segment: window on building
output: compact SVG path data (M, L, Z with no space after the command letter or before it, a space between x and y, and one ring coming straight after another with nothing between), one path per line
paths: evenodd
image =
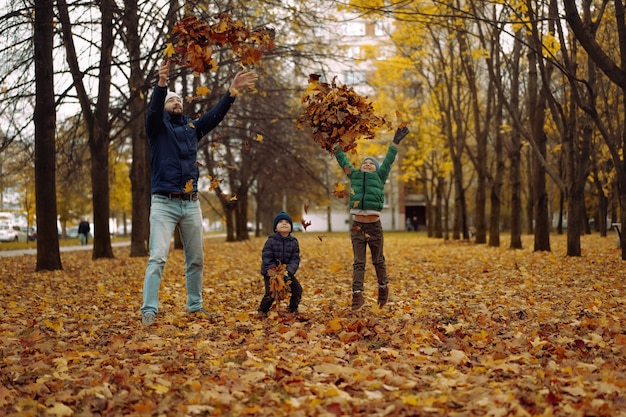
M344 33L344 35L349 36L364 36L365 34L365 23L363 22L346 22L343 27Z
M358 46L350 46L347 51L347 54L348 58L353 59L362 59L362 55L361 48Z
M375 28L374 32L375 36L388 36L389 32L386 24L382 22L376 22L375 24Z
M366 83L366 74L364 71L352 70L347 70L343 72L344 84L348 86L353 85L360 85Z

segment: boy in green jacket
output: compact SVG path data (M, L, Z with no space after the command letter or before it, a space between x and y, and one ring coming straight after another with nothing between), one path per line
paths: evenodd
M360 169L356 169L349 161L345 153L340 147L335 156L339 164L350 180L351 189L349 206L350 212L354 217L353 226L351 230L351 238L354 256L352 288L352 310L359 310L364 304L364 277L366 258L366 249L369 244L373 264L375 269L378 283L378 304L381 309L387 302L389 294L388 280L383 249L383 232L380 220L380 214L383 208L384 200L384 186L396 157L398 150L397 146L406 136L410 132L406 126L397 130L387 152L382 164L372 157L367 157L362 161Z

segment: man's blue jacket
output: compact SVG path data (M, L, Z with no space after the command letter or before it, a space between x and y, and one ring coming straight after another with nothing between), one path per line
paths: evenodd
M165 99L168 89L157 85L154 90L146 118L146 132L150 142L151 152L152 176L151 181L152 193L161 192L169 193L174 192L185 192L185 186L189 180L193 180L193 192L197 191L197 183L199 175L197 160L198 143L202 137L217 126L225 117L235 99L228 92L224 94L218 103L196 120L185 116L173 116L164 110Z

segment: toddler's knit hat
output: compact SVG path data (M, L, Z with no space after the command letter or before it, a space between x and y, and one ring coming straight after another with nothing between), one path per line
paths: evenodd
M279 221L283 220L287 220L290 224L293 230L293 223L291 218L286 212L282 211L277 214L278 215L274 218L273 225L274 232Z
M378 170L380 165L379 166L379 162L373 157L368 156L363 159L363 163L365 160L369 160L373 162L376 168L376 170Z

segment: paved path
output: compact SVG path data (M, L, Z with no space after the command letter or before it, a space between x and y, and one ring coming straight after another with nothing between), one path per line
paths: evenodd
M37 251L35 242L33 242L33 248L28 249L14 250L8 250L4 251L0 250L0 258L5 257L10 257L24 255L36 255ZM60 252L67 252L85 250L93 250L93 244L89 244L87 245L59 246ZM130 246L130 241L111 242L111 247L119 247ZM221 234L212 234L204 237L205 239L210 238L226 237L226 234L219 233Z
M36 247L36 243L33 243L33 248L28 249L12 250L0 251L0 257L10 257L24 255L36 255L37 251ZM84 245L62 246L59 247L60 252L66 252L86 250L93 250L93 244ZM130 241L126 241L122 242L112 242L112 247L121 247L130 245Z

